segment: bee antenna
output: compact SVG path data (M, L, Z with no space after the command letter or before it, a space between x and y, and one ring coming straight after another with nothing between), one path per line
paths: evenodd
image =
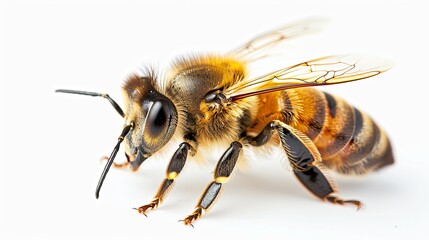
M98 97L102 97L107 99L119 114L123 117L125 116L124 112L123 111L119 105L107 94L103 94L94 92L80 91L76 90L58 89L55 92L67 93L74 94L84 95Z
M111 154L107 161L106 165L101 175L98 183L96 189L96 197L98 200L99 196L99 193L105 178L110 168L113 163L115 157L120 148L120 145L124 139L124 138L129 132L133 125L134 124L130 124L130 125L125 126L121 134L118 138L118 141Z

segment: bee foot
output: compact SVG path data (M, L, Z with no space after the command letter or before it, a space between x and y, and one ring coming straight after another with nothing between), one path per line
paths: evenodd
M157 208L159 204L159 199L155 198L151 203L144 205L138 208L132 208L137 211L138 211L138 213L142 214L147 217L146 212L149 210L153 210Z
M113 167L121 169L124 169L128 167L129 166L129 162L120 163L120 164L114 162L112 165L113 165ZM100 159L100 161L106 161L110 158L107 156L102 156Z
M179 222L183 222L186 225L188 225L194 228L193 224L191 223L193 222L200 218L202 215L202 209L199 207L197 207L193 213L182 220L179 220Z
M363 207L363 203L361 201L355 200L344 200L335 196L329 196L325 199L332 203L341 205L350 204L355 205L357 209L358 210L362 208Z

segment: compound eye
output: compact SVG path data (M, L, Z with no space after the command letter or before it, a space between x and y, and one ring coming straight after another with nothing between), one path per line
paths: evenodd
M161 101L155 101L151 107L147 117L145 131L150 136L155 138L159 136L163 132L167 130L171 116L172 115L167 112L167 109Z
M136 136L140 145L145 153L151 154L164 146L171 138L175 132L177 124L178 118L177 110L172 102L167 98L161 95L156 98L152 100L148 100L143 103L143 109L148 109L142 123L140 126L143 126L143 132L139 128L140 132Z

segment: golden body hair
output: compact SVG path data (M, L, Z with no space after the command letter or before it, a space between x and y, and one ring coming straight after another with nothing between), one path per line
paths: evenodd
M231 57L207 55L203 57L197 57L180 60L174 64L174 69L166 85L167 93L173 100L186 109L187 117L182 127L185 131L194 133L195 141L204 145L208 145L212 142L223 142L228 143L239 138L244 133L255 137L271 121L278 120L287 124L303 133L313 141L321 155L323 163L331 169L344 174L363 174L394 162L390 143L383 130L369 117L361 111L353 107L344 100L331 94L322 92L313 88L299 88L273 92L241 99L235 102L217 103L207 103L195 99L202 99L207 92L215 90L223 90L238 83L246 78L246 68L245 63Z
M127 167L136 172L147 158L173 150L164 179L151 202L134 209L145 216L147 211L157 208L164 199L184 167L189 155L195 158L207 158L216 145L221 147L213 174L213 179L207 186L193 212L181 221L189 226L211 208L233 172L239 159L245 159L249 149L257 149L262 146L279 146L292 168L292 172L305 188L321 200L341 205L351 204L360 209L362 202L355 200L344 200L336 195L337 191L334 180L327 175L328 168L343 174L354 174L361 175L394 163L394 159L390 142L383 130L365 113L355 108L340 98L312 87L349 82L375 76L391 68L387 62L352 54L327 56L288 66L255 78L249 78L245 65L265 56L262 50L270 48L286 40L310 33L318 28L321 19L309 19L281 27L260 35L225 55L199 55L177 60L162 80L151 72L143 75L131 75L123 86L125 112L106 94L82 91L60 89L56 92L105 97L124 119L124 127L102 173L96 189L97 199L104 180L111 166ZM122 142L125 146L126 163L119 164L113 162Z

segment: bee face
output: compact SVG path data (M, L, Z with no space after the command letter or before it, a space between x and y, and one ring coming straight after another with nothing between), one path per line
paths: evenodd
M127 105L125 117L126 125L132 125L132 128L125 139L126 152L131 158L140 157L148 158L150 156L166 144L170 139L176 130L178 116L176 108L172 101L155 89L155 83L153 77L145 77L131 76L126 82L123 88Z

